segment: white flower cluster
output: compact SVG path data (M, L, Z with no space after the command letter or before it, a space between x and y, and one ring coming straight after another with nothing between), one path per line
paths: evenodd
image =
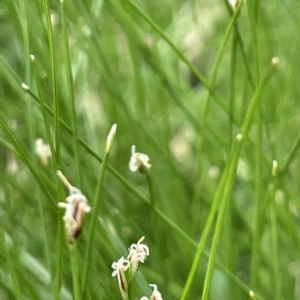
M58 206L65 209L65 213L63 217L63 220L65 224L65 228L68 241L71 244L73 244L80 234L82 230L84 213L88 213L92 210L88 203L87 199L78 188L74 187L70 184L62 173L58 170L57 174L63 182L69 189L69 195L66 199L66 202L58 202Z
M128 299L128 285L134 278L139 266L139 263L143 263L149 255L149 247L145 244L143 244L144 236L139 239L139 241L131 245L129 249L129 253L126 260L123 256L117 262L113 262L112 266L113 270L112 275L113 277L117 276L119 286L123 299ZM125 271L129 270L129 277L128 282L125 273Z
M141 237L137 243L132 244L128 250L129 250L129 254L127 258L128 259L130 259L130 279L132 280L134 277L138 269L139 265L139 263L144 263L144 262L149 254L149 247L141 242L144 240L144 236L142 237Z

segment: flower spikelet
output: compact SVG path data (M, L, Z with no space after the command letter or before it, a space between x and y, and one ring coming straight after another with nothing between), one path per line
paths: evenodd
M117 262L113 262L112 267L114 271L113 270L112 275L113 277L117 276L119 288L123 299L128 299L128 285L127 280L125 275L125 271L127 271L129 267L130 263L129 260L128 260L123 257L121 257Z
M128 259L130 260L130 279L131 281L134 277L138 269L139 265L139 263L144 263L144 262L149 255L149 247L141 242L144 240L144 236L139 239L139 240L135 245L135 243L131 245L131 247L127 250L129 250L129 254L127 258Z
M150 171L151 165L149 162L149 157L145 154L137 152L135 152L135 145L133 145L131 149L131 159L130 157L129 167L130 171L135 172L138 170L139 170L139 172L143 174L147 174Z
M63 182L69 189L69 195L66 199L66 202L58 202L58 206L65 209L65 213L63 217L63 220L65 224L65 228L68 241L72 245L81 233L83 225L83 218L85 213L89 213L91 211L91 207L88 204L87 198L85 197L79 189L71 185L60 171L56 172Z

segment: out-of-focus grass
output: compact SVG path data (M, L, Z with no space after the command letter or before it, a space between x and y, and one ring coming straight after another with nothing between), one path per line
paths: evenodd
M0 197L1 235L0 299L76 299L82 291L84 265L89 261L86 299L121 299L116 279L111 277L111 263L127 253L127 247L144 235L151 254L140 268L132 290L132 299L150 294L148 283L156 283L164 299L249 299L249 289L255 292L257 299L297 299L299 286L299 164L298 153L299 139L299 67L299 39L295 30L299 24L300 7L298 1L263 3L254 0L243 3L235 22L230 6L223 1L129 1L48 1L53 33L53 55L55 62L55 77L45 7L42 1L3 1L0 5ZM93 209L107 134L113 123L118 123L117 133L105 174L91 251L87 252L90 235L91 215L86 216L82 234L77 243L75 254L69 251L64 233L60 234L61 214L56 204L67 196L56 176L56 169L60 168L70 182L84 193ZM128 164L133 143L139 151L149 155L152 166L149 177L129 171ZM53 155L47 167L41 164L34 150L35 139L41 137L52 146ZM250 131L238 152L235 148L235 138L249 114L251 99L259 100L248 126ZM276 55L281 61L260 91L261 85ZM278 169L272 177L272 160L278 161ZM28 91L21 88L22 81L29 87ZM152 186L153 197L149 193L149 182ZM72 287L78 282L78 290Z

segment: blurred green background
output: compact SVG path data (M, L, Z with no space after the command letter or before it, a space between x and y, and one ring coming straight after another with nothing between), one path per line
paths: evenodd
M300 1L266 1L249 0L241 5L238 16L227 1L166 0L162 1L98 0L48 1L53 38L49 40L48 12L43 1L1 0L0 7L0 219L1 230L0 299L73 299L73 288L70 253L64 234L59 230L63 224L56 204L67 196L55 173L59 167L70 182L84 193L93 207L101 164L98 157L104 157L105 141L112 124L118 123L117 135L108 163L115 171L106 170L101 196L87 284L87 299L121 299L116 278L111 277L111 263L128 254L127 248L143 235L150 249L150 256L140 268L132 289L132 300L152 293L147 283L156 283L164 299L181 299L183 290L224 169L252 99L269 68L273 57L279 57L280 64L265 86L246 141L239 156L236 175L231 185L232 191L222 227L209 299L249 299L249 290L254 290L257 299L300 299L299 230L299 116L300 38L298 32L300 24ZM214 221L187 299L201 299L215 228ZM152 166L149 176L130 172L128 168L132 144L138 151L149 155ZM79 287L81 282L91 217L87 214L82 234L76 246ZM57 149L46 167L35 154L35 140L41 137ZM278 161L278 175L272 176L272 160ZM61 274L62 287L59 296L57 281ZM149 185L152 190L154 203L150 204ZM20 86L23 82L30 88L27 92Z

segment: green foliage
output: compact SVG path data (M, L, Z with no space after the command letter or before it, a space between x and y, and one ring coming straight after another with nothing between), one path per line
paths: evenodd
M241 1L235 10L225 1L134 1L130 0L14 1L3 0L0 4L0 229L0 299L121 299L116 278L111 277L113 262L128 255L128 247L144 236L151 254L140 268L130 287L131 300L152 294L148 283L156 283L164 299L249 299L250 289L255 293L254 299L298 299L299 281L299 174L298 150L300 143L298 114L299 38L295 31L299 26L300 4L296 1L271 2ZM85 216L82 233L74 245L69 246L64 232L63 211L56 204L65 200L69 194L55 173L60 169L72 185L79 188L87 198L92 211ZM137 151L148 155L152 166L148 174L134 173L128 169L132 145L136 145ZM36 138L42 138L50 147L52 154L45 166L35 151ZM106 138L111 127L115 122L118 128L111 151L106 151Z

